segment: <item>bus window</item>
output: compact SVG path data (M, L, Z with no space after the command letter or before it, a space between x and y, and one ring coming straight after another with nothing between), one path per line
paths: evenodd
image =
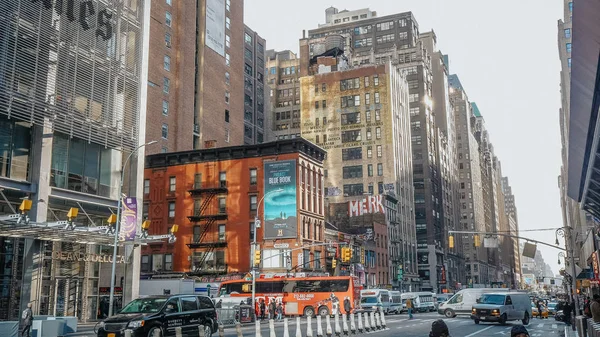
M261 282L256 282L256 293L262 293L266 294L273 293L283 293L284 283L283 281L263 281Z

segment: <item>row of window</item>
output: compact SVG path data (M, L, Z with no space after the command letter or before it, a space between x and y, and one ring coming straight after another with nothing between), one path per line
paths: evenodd
M346 131L342 131L342 143L355 142L362 141L362 137L361 130L348 130ZM368 140L372 140L372 133L371 128L367 128L366 131L366 139ZM376 131L376 139L381 139L382 135L380 126L375 129ZM378 145L379 148L382 145Z
M359 183L357 184L343 184L343 190L344 196L362 196L365 192L364 188L364 184ZM377 185L378 189L377 193L382 195L385 191L383 182L378 182ZM374 185L370 184L367 187L367 194L374 194ZM328 195L328 189L326 186L325 191L325 195Z
M300 71L295 66L291 66L291 67L280 68L279 71L281 75L291 75L296 74L297 70ZM277 73L277 69L276 67L272 67L268 70L271 75L275 75Z
M347 166L343 167L343 179L348 179L363 178L363 165L357 165L355 166ZM373 177L374 173L372 164L367 164L367 171L368 177ZM377 167L377 176L383 176L383 164L378 162Z
M249 181L250 185L257 185L257 168L249 168ZM194 177L193 189L202 189L202 174L197 172ZM177 184L177 178L174 176L170 176L169 179L168 192L176 192ZM219 174L219 187L227 187L227 175L225 171L221 171ZM150 180L145 178L144 183L144 188L143 190L146 195L150 193Z

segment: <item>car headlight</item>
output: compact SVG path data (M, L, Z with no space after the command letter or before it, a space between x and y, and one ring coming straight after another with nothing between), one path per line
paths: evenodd
M498 309L493 309L492 312L494 313L498 313L499 312Z
M133 321L129 322L128 327L131 328L136 328L143 327L144 325L144 320L135 320L137 321Z
M472 314L476 314L476 310L474 307L472 310Z

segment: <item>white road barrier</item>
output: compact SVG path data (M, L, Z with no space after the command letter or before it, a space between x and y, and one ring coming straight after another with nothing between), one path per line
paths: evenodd
M360 312L359 311L357 319L358 321L358 332L362 334L363 332L364 326L363 328L362 313Z
M317 318L317 337L323 337L322 320L320 315L318 315Z
M313 337L312 322L312 318L313 317L309 316L307 318L307 332L306 337Z
M382 327L383 329L387 329L385 317L386 316L382 313L380 317L381 317L381 321Z
M329 337L331 337L333 333L333 332L331 324L330 315L327 315L326 318L326 335Z
M275 320L271 319L269 320L270 336L271 337L277 337L276 334L274 325L274 321Z
M372 312L370 314L370 322L371 330L374 331L376 330L375 313L373 312Z
M339 337L341 334L341 328L339 319L339 315L338 312L336 312L334 317L335 327L335 335Z
M258 337L262 337L261 330L261 324L259 320L257 319L255 322L255 336Z
M342 325L344 336L348 335L349 331L347 319L347 315L345 314L343 315L342 316L342 321L343 327Z
M296 330L295 337L304 337L302 336L301 325L301 320L299 316L297 317L296 318Z
M366 313L364 315L365 325L364 323L365 331L370 333L371 329L369 318L369 315L370 314Z

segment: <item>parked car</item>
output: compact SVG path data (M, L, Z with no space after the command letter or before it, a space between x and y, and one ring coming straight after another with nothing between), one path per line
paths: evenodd
M478 325L480 321L493 322L497 322L503 325L508 321L521 320L524 326L529 324L530 317L532 317L532 308L530 299L526 293L512 292L504 293L487 293L482 296L472 308L471 319Z
M182 335L192 336L198 336L201 329L204 337L209 337L218 330L217 314L212 300L208 296L188 295L173 295L171 296L151 296L134 300L128 304L117 314L100 323L97 335L99 337L124 337L126 328L133 331L132 337L142 337L153 336L156 330L161 331L160 336L176 336L176 328L181 328Z

